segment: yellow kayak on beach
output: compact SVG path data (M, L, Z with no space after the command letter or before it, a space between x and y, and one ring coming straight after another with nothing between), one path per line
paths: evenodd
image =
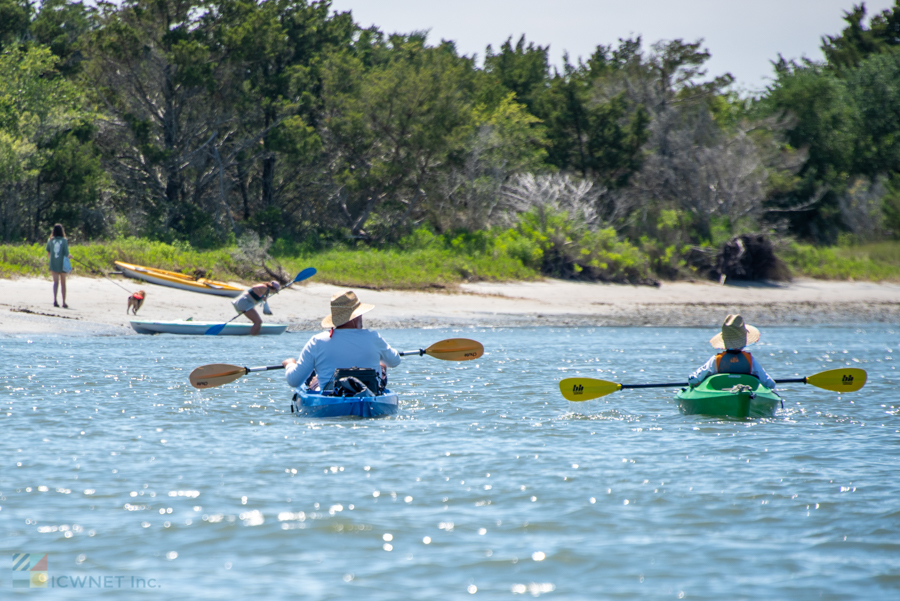
M142 266L117 261L113 263L128 277L160 285L191 291L233 298L239 296L245 289L222 282L203 278L195 278L189 275L155 268Z

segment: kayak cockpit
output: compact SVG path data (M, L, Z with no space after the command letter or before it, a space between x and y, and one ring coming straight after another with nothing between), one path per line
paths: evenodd
M299 416L319 418L352 416L364 418L372 418L393 415L399 411L398 395L387 389L377 396L366 390L355 396L337 396L328 392L311 391L305 385L295 390L291 403L291 411Z
M780 396L763 385L755 376L748 374L716 374L708 377L696 387L682 389L676 396L681 412L687 415L705 415L743 418L750 417L772 417L781 401Z

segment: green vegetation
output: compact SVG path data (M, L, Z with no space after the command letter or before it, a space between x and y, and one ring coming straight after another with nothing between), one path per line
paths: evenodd
M433 243L426 247L388 250L337 248L316 252L277 256L267 262L273 267L280 265L289 273L293 274L308 266L314 266L318 269L317 281L357 287L404 289L447 288L464 281L497 280L528 280L539 276L537 271L524 265L519 259L492 245L486 252L468 252L464 249ZM71 249L77 275L98 275L114 270L114 260L192 274L202 272L210 279L250 282L259 278L258 266L242 260L238 248L198 251L183 243L170 244L136 239L124 239L113 242L73 245ZM0 277L48 276L46 251L43 245L0 245Z
M395 248L384 249L338 247L317 251L306 250L284 242L274 244L266 263L271 267L281 266L289 275L313 265L318 269L317 281L339 285L378 289L450 289L462 282L528 280L540 277L548 261L572 271L591 271L590 280L647 282L651 260L640 249L617 241L612 232L589 234L577 244L571 238L562 250L554 245L547 236L526 227L517 229L473 235L462 233L455 236L437 236L419 229ZM121 261L191 274L202 273L207 278L248 283L261 278L258 264L247 262L237 247L200 252L183 243L170 244L130 238L110 242L71 246L77 275L97 275L114 270L113 261ZM900 281L900 242L881 242L872 244L823 247L797 243L791 243L782 255L795 276L842 280ZM43 245L0 245L0 278L21 277L48 277L46 252ZM572 253L571 262L565 260L565 253Z
M782 256L795 273L815 278L845 280L885 280L900 281L900 242L881 242L856 246L818 247L806 244L792 244Z
M463 280L525 278L542 275L585 280L648 283L665 278L714 276L735 236L755 236L757 248L782 248L783 259L800 273L825 277L894 278L894 260L877 252L900 239L900 18L900 4L870 17L862 4L845 15L845 30L822 38L823 60L776 61L773 84L757 97L743 97L731 88L732 76L705 74L710 55L700 41L670 40L647 45L639 36L596 47L592 55L550 65L547 48L521 38L486 50L483 66L447 41L431 45L423 32L389 34L354 22L352 13L335 13L327 0L131 0L90 6L80 0L0 0L0 242L3 246L0 273L39 273L41 246L54 223L63 223L74 240L75 256L107 266L115 259L223 277L257 278L261 260L271 256L289 266L315 261L340 283L386 287L448 286ZM248 255L238 241L252 237L278 242Z

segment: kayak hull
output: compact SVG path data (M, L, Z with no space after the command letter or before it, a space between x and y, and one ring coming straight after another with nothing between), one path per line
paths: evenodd
M326 395L300 388L296 390L292 403L292 411L302 417L325 418L353 416L363 418L373 418L389 416L397 414L399 410L398 395L386 389L383 394L375 397L338 397Z
M190 335L204 335L211 327L221 325L222 322L184 321L168 321L134 320L129 323L138 334L167 334ZM234 336L249 335L252 324L248 323L228 323L218 336ZM260 335L280 335L286 331L288 324L263 324L260 331Z
M203 278L197 279L185 274L116 261L115 265L128 277L159 285L201 293L234 298L243 293L244 289L222 282Z
M756 418L773 417L782 399L771 390L762 385L756 377L743 374L717 374L707 378L695 388L684 388L676 396L682 413L688 415L703 415L742 418Z

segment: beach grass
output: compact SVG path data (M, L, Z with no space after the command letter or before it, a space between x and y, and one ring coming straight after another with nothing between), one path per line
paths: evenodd
M900 241L884 241L860 245L827 247L817 247L806 244L792 243L781 256L796 275L830 280L885 281L900 281Z
M292 273L297 272L306 267L313 266L318 270L317 280L337 285L378 289L438 289L452 287L457 284L469 281L510 281L535 279L539 275L535 270L523 265L521 261L502 253L461 254L447 249L428 248L410 250L336 249L289 258L281 258L282 265Z
M267 261L270 267L280 266L291 275L311 265L318 270L316 281L344 286L378 289L442 289L473 281L511 281L532 280L540 277L539 269L532 261L524 260L518 249L503 244L483 243L476 244L442 243L430 239L424 243L384 249L339 246L328 249L314 251L298 248L283 248ZM121 238L113 241L71 245L77 275L96 276L115 270L114 260L203 276L212 279L247 283L260 278L260 265L248 264L236 247L201 252L184 243L170 244L135 238ZM887 241L869 244L821 247L793 242L779 254L797 277L837 280L877 281L900 281L900 241ZM45 245L0 244L0 278L31 277L49 277Z
M337 248L316 252L305 252L294 255L281 255L269 261L270 267L281 266L291 274L313 265L318 271L316 281L338 285L378 289L436 289L447 288L466 281L506 281L535 279L539 274L516 258L501 251L473 252L431 246L406 250ZM200 252L184 244L168 244L132 238L108 242L71 245L76 275L98 276L115 270L114 260L191 274L202 271L207 278L228 281L248 282L260 276L251 274L259 265L248 266L242 262L236 248ZM0 245L0 278L49 276L47 269L47 254L42 244L30 245Z

